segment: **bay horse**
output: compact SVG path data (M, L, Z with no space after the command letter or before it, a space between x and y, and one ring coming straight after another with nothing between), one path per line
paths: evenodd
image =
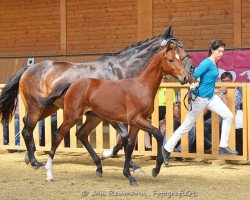
M0 96L0 121L8 123L13 115L17 102L17 97L19 92L24 103L26 111L26 115L23 120L24 122L24 126L22 133L25 143L27 149L26 162L37 168L38 168L44 165L36 160L34 153L36 149L33 136L33 131L38 121L43 119L55 113L60 108L55 104L45 106L40 103L39 99L50 95L52 91L60 85L66 83L72 83L82 78L97 78L102 79L115 80L133 77L146 66L150 59L158 52L162 49L161 43L163 39L173 38L173 31L172 27L169 27L164 34L160 35L148 40L137 43L128 47L117 54L105 56L95 61L86 63L75 63L51 61L52 60L43 61L32 66L23 68L11 77L3 89ZM191 72L194 68L194 64L179 42L179 53L185 64L186 69ZM128 133L125 125L119 122L111 121L112 126L120 133L122 137L126 137ZM94 113L86 114L93 120L87 120L89 124L87 125L94 127L100 123L102 119Z
M51 92L49 97L40 99L41 104L46 105L50 105L55 102L60 108L64 109L63 118L63 122L57 131L56 137L54 138L48 160L45 166L47 173L47 181L53 180L52 169L52 162L57 148L65 135L79 120L83 115L90 111L95 113L102 118L112 121L118 121L130 125L129 134L129 140L126 146L124 170L123 172L130 182L131 186L137 186L137 181L131 175L129 169L130 162L136 139L138 132L141 129L152 134L156 138L157 144L157 151L156 166L152 171L152 176L157 176L163 162L161 147L163 142L163 136L159 129L150 124L147 120L152 113L154 108L154 100L164 74L169 74L179 80L182 84L187 83L189 77L186 71L183 67L180 59L176 51L177 47L177 42L171 43L169 40L167 46L160 51L154 56L146 67L135 77L121 80L105 80L90 78L83 78L73 83L68 83L60 85ZM77 138L81 141L92 157L94 162L97 166L97 173L103 173L97 156L88 140L92 127L84 124L76 134Z

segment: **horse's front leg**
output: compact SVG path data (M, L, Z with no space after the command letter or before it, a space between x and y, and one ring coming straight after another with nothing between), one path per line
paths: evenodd
M81 127L76 134L77 138L80 140L87 150L92 158L97 167L96 171L96 175L99 177L102 177L103 170L102 169L101 161L99 157L94 150L88 140L88 137L90 133L102 120L99 116L94 113L87 113L86 116L86 120L84 124Z
M155 177L159 174L161 166L163 162L162 149L163 142L163 138L164 138L160 130L157 128L148 123L147 120L146 120L142 118L137 118L135 121L136 126L137 126L141 129L152 134L156 139L157 143L157 151L156 166L152 171L152 176Z
M30 122L30 119L29 121L27 116L23 118L24 126L24 127L22 131L22 135L24 139L25 144L27 149L27 154L25 156L25 162L26 164L30 163L33 166L38 169L39 168L43 166L44 165L36 160L34 153L36 150L35 141L34 143L33 133L35 126L36 123L34 122Z
M164 138L160 130L155 127L153 127L151 132L156 139L157 143L157 154L156 163L156 167L152 169L152 176L155 177L159 174L163 160L162 152L163 138Z
M130 167L131 162L131 158L134 148L136 140L136 139L139 129L135 127L131 126L129 132L129 140L127 144L128 145L125 145L126 150L125 153L125 161L123 173L128 179L130 183L131 186L136 187L138 186L137 181L132 177L129 169Z

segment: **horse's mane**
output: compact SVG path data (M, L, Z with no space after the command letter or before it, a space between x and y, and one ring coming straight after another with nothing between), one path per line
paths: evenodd
M136 48L142 46L142 44L145 44L157 39L161 36L163 35L159 35L157 36L146 40L140 41L127 47L119 52L115 53L117 54L115 55L124 53L134 48Z
M112 56L120 56L129 52L134 49L140 50L140 46L143 50L145 48L144 44L145 45L153 41L158 39L158 38L162 36L162 34L157 36L156 36L152 38L147 39L142 41L140 41L127 47L120 51L115 53L111 53L107 55L102 56L100 59L104 59L109 57Z

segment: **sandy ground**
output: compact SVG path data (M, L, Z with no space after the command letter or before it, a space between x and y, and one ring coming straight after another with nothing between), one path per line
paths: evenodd
M142 166L145 172L144 174L133 174L138 182L138 187L134 188L130 186L128 181L123 175L123 167L124 159L121 155L117 158L112 158L102 161L104 174L102 178L96 177L95 172L96 168L88 154L67 154L57 153L54 159L53 168L54 182L50 183L45 181L46 177L45 171L41 169L37 170L24 163L23 160L25 153L8 153L0 154L0 199L15 199L19 200L42 199L68 199L141 199L218 199L249 199L250 195L250 165L226 164L220 165L216 162L173 161L169 167L163 167L158 177L154 178L151 175L151 171L155 164L155 161L144 157L135 157L133 161ZM36 157L45 164L48 155L41 155Z

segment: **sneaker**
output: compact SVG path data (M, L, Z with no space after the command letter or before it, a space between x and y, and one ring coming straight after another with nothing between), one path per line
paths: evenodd
M238 153L239 152L235 151L232 150L228 147L220 147L219 150L219 155L237 155Z
M170 158L169 160L170 153L164 149L163 145L162 148L162 150L163 162L165 165L169 165L170 163Z

